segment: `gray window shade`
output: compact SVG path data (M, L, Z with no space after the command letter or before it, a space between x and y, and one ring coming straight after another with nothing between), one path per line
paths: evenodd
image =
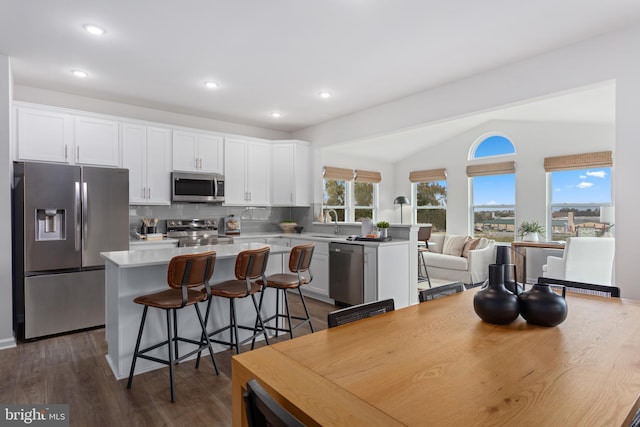
M491 163L487 164L471 165L467 166L467 173L468 177L482 176L504 174L508 174L515 173L515 164L514 160L509 162Z
M613 167L612 152L610 151L604 151L602 152L596 152L562 156L548 157L544 158L544 167L546 172L551 172L567 170L584 169L596 167Z
M355 174L356 172L355 181L358 182L377 183L381 182L382 178L380 172L373 171L359 170L355 170Z
M351 181L354 177L354 172L352 169L340 168L336 167L324 166L323 179L341 180Z
M447 179L446 171L445 167L441 169L434 169L430 170L414 171L410 172L409 178L410 182L414 183L423 182L441 181Z

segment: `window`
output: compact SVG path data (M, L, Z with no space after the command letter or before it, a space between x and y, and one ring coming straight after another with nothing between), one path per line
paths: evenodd
M354 195L353 199L354 203L354 220L359 223L364 218L375 220L374 214L376 202L375 204L377 184L366 182L354 182L353 189L354 187Z
M571 236L583 236L602 237L610 231L610 227L614 225L612 219L607 218L608 209L611 205L611 168L601 168L550 172L551 213L551 240L564 240Z
M344 180L324 179L324 206L327 210L332 209L336 211L338 218L337 220L344 223L347 216L347 192L348 182ZM335 219L332 216L331 220Z
M436 170L415 171L410 173L409 179L412 183L413 198L416 202L414 208L414 215L417 224L432 224L432 232L446 232L447 182L445 169L434 169Z
M467 174L470 179L472 202L471 210L473 229L471 234L477 237L485 237L502 242L512 242L515 238L515 163L511 162L489 163L469 165L467 169ZM515 147L509 139L501 135L494 135L484 136L475 142L471 151L471 160L502 156L515 154Z
M545 158L545 169L547 173L548 183L549 204L550 208L548 220L551 240L564 240L571 236L586 236L599 237L611 234L614 225L613 217L611 177L612 169L612 152L602 152Z
M364 217L376 221L376 213L378 184L381 180L381 173L373 171L355 170L330 167L325 167L323 184L324 192L324 208L336 210L339 222L360 222Z

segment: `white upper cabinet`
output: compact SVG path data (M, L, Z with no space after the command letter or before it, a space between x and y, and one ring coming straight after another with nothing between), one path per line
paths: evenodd
M276 141L272 143L272 187L271 191L272 199L273 206L310 206L310 151L309 144L303 141Z
M190 172L223 173L223 157L224 138L214 135L175 130L173 133L173 170L178 171Z
M171 131L167 129L151 127L135 124L123 123L121 127L122 145L122 166L129 169L129 195L131 204L142 204L165 205L170 204L171 143Z
M270 206L271 170L271 148L269 143L235 138L225 138L225 205L239 205Z
M17 111L17 151L19 160L34 160L67 163L73 162L74 149L73 142L74 123L72 115L53 111L19 107Z
M83 164L107 166L119 166L119 147L118 122L114 121L88 117L76 116L74 120L75 126L75 154L74 162L77 164Z

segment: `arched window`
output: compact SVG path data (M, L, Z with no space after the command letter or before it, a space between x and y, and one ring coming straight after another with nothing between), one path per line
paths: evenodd
M476 159L497 156L515 154L515 147L511 141L505 136L497 134L493 134L488 136L484 136L475 143L472 148L472 153L469 159Z

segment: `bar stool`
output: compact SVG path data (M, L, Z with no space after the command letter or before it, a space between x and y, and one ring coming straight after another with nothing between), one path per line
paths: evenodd
M177 256L171 259L168 267L167 280L170 289L136 297L133 302L144 306L143 312L127 385L127 389L131 388L137 357L168 365L170 370L170 381L171 401L175 403L174 386L174 365L186 358L205 349L209 349L210 355L216 374L219 374L213 351L199 307L198 303L210 299L211 293L209 281L213 273L216 255L214 251L203 253ZM149 307L162 309L166 311L167 340L144 349L140 350L140 345L147 314ZM201 328L202 336L207 339L194 340L178 336L177 325L177 310L194 305ZM182 356L178 356L178 341L186 342L198 346L198 348ZM148 355L145 353L165 345L168 349L168 360ZM194 290L190 288L204 286L203 291ZM173 328L171 324L171 315L173 315ZM175 355L171 347L173 342Z
M239 253L236 259L235 268L235 280L228 280L211 286L211 295L228 299L230 304L230 321L228 325L209 333L210 341L235 347L237 355L239 353L239 346L263 334L267 344L269 344L267 335L255 296L256 293L262 290L262 285L255 281L259 279L266 283L265 271L267 266L270 248L266 246L255 250L246 250ZM235 299L251 296L257 314L255 325L251 326L239 325L236 313ZM227 330L231 331L229 341L210 338ZM251 336L241 341L238 333L239 329L254 331ZM207 323L211 308L211 300L208 301L205 323ZM199 354L197 364L201 355Z
M276 338L279 331L288 332L292 339L294 330L308 323L312 333L314 332L309 313L301 290L301 286L311 282L313 278L310 268L311 261L315 247L315 243L310 243L293 247L290 254L289 261L289 269L292 274L283 273L271 275L267 277L266 288L272 288L276 289L276 314L264 320L265 328L270 330L274 330ZM290 315L287 289L297 289L305 312L306 317L294 316ZM280 313L279 305L280 299L280 290L284 295L284 305L285 313ZM287 319L288 328L278 326L280 318ZM267 324L275 318L276 326L268 326ZM294 326L292 324L292 319L303 321ZM260 310L262 307L262 302L265 291L263 291L260 300ZM304 277L303 273L307 273L308 277Z
M432 226L427 226L423 227L420 227L418 231L418 241L422 241L426 244L424 248L420 247L418 249L419 266L418 273L418 277L419 281L427 280L430 288L432 287L431 284L426 263L424 259L423 253L429 251L428 246L428 240L430 239L432 230ZM420 276L420 266L424 267L425 276Z

